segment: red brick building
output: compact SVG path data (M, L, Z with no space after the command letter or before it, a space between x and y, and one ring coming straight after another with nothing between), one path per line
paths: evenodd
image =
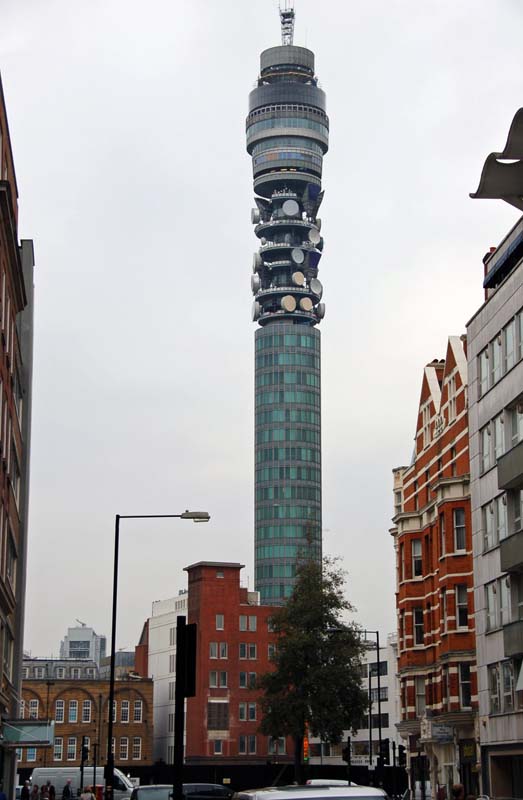
M18 192L2 85L0 79L0 645L3 656L0 660L0 714L2 719L0 745L0 778L7 794L11 796L16 775L15 753L9 746L4 731L5 721L19 717L20 677L21 673L26 570L32 366L33 306L33 247L31 241L18 242Z
M290 740L272 740L259 733L260 717L259 694L253 687L256 677L271 669L271 655L275 646L275 636L271 632L268 620L277 608L259 605L259 595L240 585L241 564L202 561L188 567L188 623L198 623L197 649L196 696L187 700L186 748L186 763L221 761L241 763L264 763L268 760L293 761Z
M449 786L460 781L465 784L466 794L476 791L476 755L477 678L476 673L471 516L470 512L466 343L464 337L449 337L445 360L433 361L425 367L418 413L412 464L394 470L395 527L390 531L394 537L397 563L398 664L401 705L400 733L406 741L412 780L430 779L434 795L438 786Z
M48 680L26 679L22 682L23 717L55 721L55 732L54 747L25 747L20 749L18 766L22 769L40 766L80 766L82 738L88 737L89 754L88 765L106 763L107 753L107 734L109 703L109 681L83 679ZM153 725L153 681L147 678L131 679L117 680L115 688L114 723L114 738L115 766L126 773L134 774L132 769L152 765Z

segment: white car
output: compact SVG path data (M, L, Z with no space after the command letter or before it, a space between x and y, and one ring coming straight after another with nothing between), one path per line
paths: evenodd
M271 787L237 792L235 796L236 800L388 800L388 795L380 788L364 786L349 786L327 785L323 783L319 785L309 785L301 786L295 785L280 787Z

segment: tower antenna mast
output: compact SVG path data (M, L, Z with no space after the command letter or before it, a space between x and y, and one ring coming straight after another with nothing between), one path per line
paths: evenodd
M282 45L293 45L295 14L293 4L293 0L284 0L284 5L280 2L279 10L281 25L282 41Z

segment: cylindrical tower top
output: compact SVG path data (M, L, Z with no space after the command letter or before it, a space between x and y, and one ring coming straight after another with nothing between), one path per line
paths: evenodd
M315 62L314 53L309 49L302 47L290 45L272 47L262 51L260 58L260 68L263 77L264 71L276 66L298 66L303 68L312 75L314 74Z

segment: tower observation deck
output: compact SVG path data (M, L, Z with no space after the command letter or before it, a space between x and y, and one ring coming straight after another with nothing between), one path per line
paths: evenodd
M288 13L282 17L282 45L263 50L257 87L250 93L246 124L247 150L252 158L255 205L250 216L260 245L254 255L251 285L254 297L253 319L258 325L255 335L255 584L263 603L282 604L292 591L297 563L302 557L321 559L321 407L320 332L317 326L325 314L318 268L324 246L318 212L323 196L321 185L323 155L327 152L329 127L324 92L317 86L313 51L293 45Z

